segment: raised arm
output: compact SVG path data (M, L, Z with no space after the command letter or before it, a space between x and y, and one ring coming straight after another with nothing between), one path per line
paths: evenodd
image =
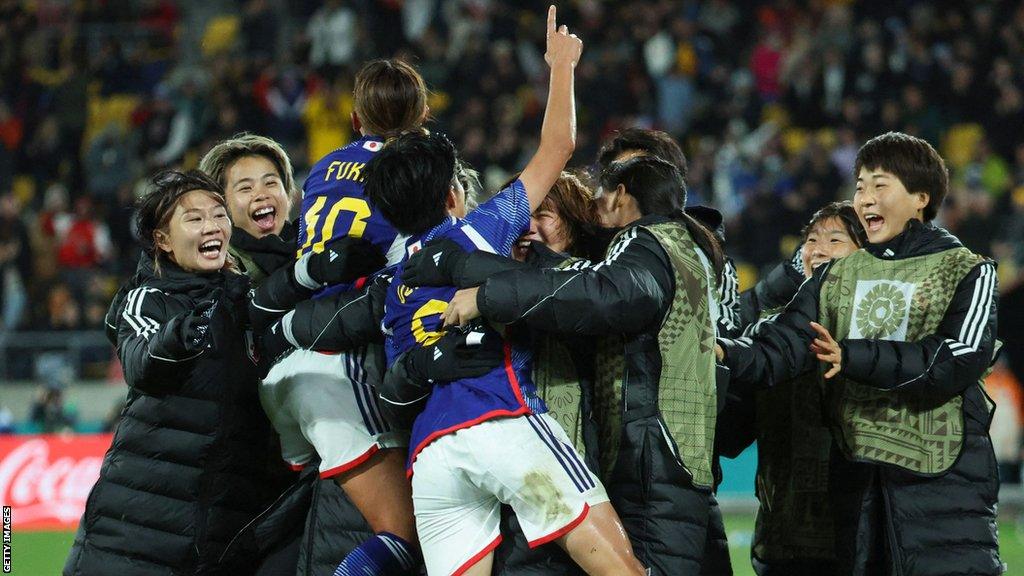
M546 49L545 58L551 70L548 96L538 149L520 175L520 179L524 186L530 205L531 212L541 204L573 153L576 139L576 118L574 98L574 69L581 55L582 43L574 34L569 34L568 29L565 25L558 27L556 23L556 7L551 5L547 16Z
M323 252L305 254L293 264L280 268L267 277L253 293L249 303L249 314L254 330L260 333L301 302L311 298L316 291L325 287L349 283L380 270L386 263L379 250L367 241L350 237L342 237L330 241Z
M383 341L383 336L380 327L383 316L386 291L391 279L391 274L380 273L370 278L364 289L338 293L327 297L300 302L296 307L271 325L261 336L261 344L263 355L269 363L267 368L295 348L299 348L325 352L337 352Z

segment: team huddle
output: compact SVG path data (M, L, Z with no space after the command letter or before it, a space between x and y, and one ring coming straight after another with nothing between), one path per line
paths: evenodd
M549 8L546 26L549 93L536 151L523 168L494 195L487 195L446 136L428 130L427 86L413 67L385 59L365 64L355 78L353 127L362 137L320 159L303 184L297 222L288 221L295 184L288 155L273 139L245 134L216 144L193 171L159 173L137 207L136 226L143 250L137 273L114 297L106 322L131 391L63 572L67 575L117 574L552 575L732 575L722 516L715 499L721 456L734 457L757 441L759 511L750 557L758 575L1002 575L996 528L998 478L988 430L994 406L980 385L997 352L995 263L971 252L946 231L931 224L949 187L945 162L925 140L892 132L869 140L857 153L855 198L821 207L802 231L801 248L741 295L717 210L686 205L686 159L677 143L664 132L631 127L609 138L590 173L564 171L575 148L574 70L584 47Z

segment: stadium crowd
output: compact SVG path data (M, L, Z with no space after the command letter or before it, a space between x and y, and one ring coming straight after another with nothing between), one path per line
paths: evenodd
M417 63L429 85L435 125L459 141L464 159L483 172L487 190L504 181L530 147L541 116L544 70L538 34L528 25L544 2L274 2L266 0L202 3L218 17L189 34L198 7L164 0L24 3L6 0L0 6L0 214L4 220L1 265L18 273L5 273L3 330L97 328L116 280L133 269L132 234L124 207L139 191L138 183L155 167L194 164L213 142L242 131L265 134L285 144L300 175L320 156L350 138L351 81L359 63L376 56L400 56ZM940 219L973 249L1000 258L1004 293L1018 285L1024 262L1024 148L1014 137L1024 117L1024 8L1010 3L891 3L870 6L846 2L758 2L752 7L719 0L708 2L573 2L563 10L591 48L579 71L579 142L574 164L588 165L603 137L624 126L656 126L677 137L690 157L690 201L715 205L727 215L729 251L753 273L776 261L781 242L821 204L851 195L850 174L858 141L890 128L919 135L936 145L950 162L955 185Z

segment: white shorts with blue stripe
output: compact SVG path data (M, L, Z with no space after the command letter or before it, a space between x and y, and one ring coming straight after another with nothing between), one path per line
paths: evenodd
M373 364L377 359L373 353L378 351L363 349L338 354L324 354L306 350L296 350L273 367L260 385L260 399L265 412L279 434L283 459L294 468L299 469L319 455L321 461L319 469L321 477L331 477L358 467L379 449L408 446L408 436L391 430L380 413L377 395L372 382L379 378Z
M604 487L586 467L564 431L554 419L545 414L492 419L438 438L419 453L413 467L412 486L417 529L429 576L461 574L497 546L501 538L499 526L501 503L512 506L531 548L562 537L583 521L590 507L609 500Z

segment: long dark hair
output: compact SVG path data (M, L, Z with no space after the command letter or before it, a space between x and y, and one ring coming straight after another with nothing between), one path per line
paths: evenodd
M724 267L725 258L720 244L711 231L683 211L687 195L684 181L678 169L672 163L653 156L643 155L619 162L613 162L600 174L600 185L603 190L612 190L622 185L628 193L636 199L642 215L661 215L683 222L695 242L711 262L717 280Z

